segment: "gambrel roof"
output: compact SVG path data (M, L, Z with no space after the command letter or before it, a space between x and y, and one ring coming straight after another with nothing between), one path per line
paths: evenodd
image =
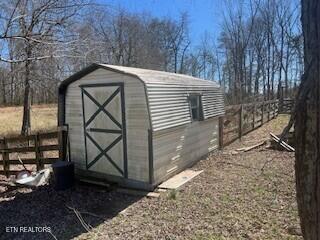
M62 82L59 87L59 94L64 95L66 89L69 84L77 80L95 70L101 68L111 71L131 76L137 78L142 81L145 87L149 110L152 129L156 131L178 126L186 124L191 122L190 108L188 98L190 94L200 94L202 99L202 106L203 114L205 119L218 116L224 114L224 105L223 94L219 85L215 82L201 79L186 75L160 71L145 69L103 64L93 64L70 77Z

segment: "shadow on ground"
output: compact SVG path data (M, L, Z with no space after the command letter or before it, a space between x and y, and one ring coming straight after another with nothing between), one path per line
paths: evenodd
M94 228L104 222L114 217L127 207L140 199L141 197L122 194L109 189L90 185L80 184L78 183L75 188L69 190L56 192L51 186L44 186L33 190L24 188L0 193L0 239L60 239L70 239L79 235L86 231L79 219L71 208L77 209L81 214L85 222ZM15 232L14 228L7 229L10 227L26 227L39 227L46 227L50 227L52 234L45 232L38 233L30 232ZM28 228L27 231L33 230Z

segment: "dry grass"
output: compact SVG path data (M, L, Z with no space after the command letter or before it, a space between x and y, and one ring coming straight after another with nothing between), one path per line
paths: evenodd
M31 132L38 132L54 130L57 125L57 109L56 105L36 105L32 106L31 113ZM20 107L8 107L0 108L0 136L8 136L21 134L20 133L22 122L23 108L19 106Z
M77 185L75 189L59 192L54 191L50 185L36 190L24 189L9 191L5 188L1 191L0 183L0 233L1 239L52 239L52 235L44 233L35 234L4 233L5 226L50 226L54 235L59 239L160 239L189 239L193 240L250 239L302 239L299 233L299 221L295 197L294 154L260 147L245 153L231 154L238 147L257 143L268 136L270 131L279 134L288 120L288 116L280 116L267 124L243 137L242 141L236 141L222 151L215 152L195 165L193 170L203 170L205 171L187 184L181 191L162 193L159 198L136 197L94 186ZM80 211L85 221L92 226L92 230L87 234L74 213L67 206L74 207Z

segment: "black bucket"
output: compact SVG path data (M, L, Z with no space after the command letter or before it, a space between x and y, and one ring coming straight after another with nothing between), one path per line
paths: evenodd
M73 162L59 161L52 164L52 165L54 176L54 188L57 190L65 190L74 186L74 164Z

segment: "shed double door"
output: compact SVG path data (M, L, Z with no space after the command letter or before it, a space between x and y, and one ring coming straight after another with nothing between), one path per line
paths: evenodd
M126 135L124 93L124 87L122 83L112 83L110 84L97 84L81 85L82 96L83 116L84 137L86 160L86 166L87 170L115 176L123 177L127 178L128 174L127 167L126 140Z

